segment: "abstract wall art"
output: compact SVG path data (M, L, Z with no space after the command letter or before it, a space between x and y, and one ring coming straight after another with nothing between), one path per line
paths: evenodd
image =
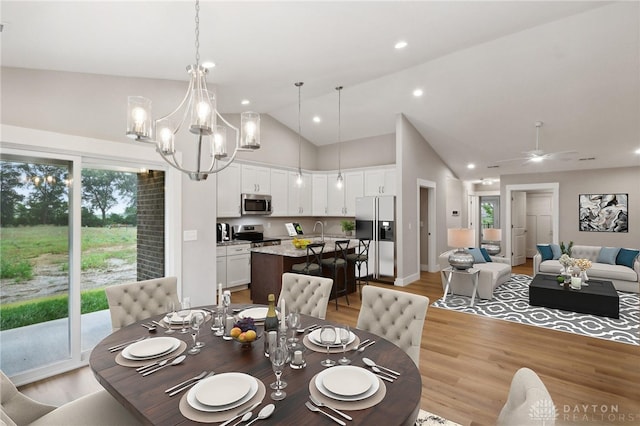
M619 193L617 194L579 194L579 231L598 232L628 232L628 194Z

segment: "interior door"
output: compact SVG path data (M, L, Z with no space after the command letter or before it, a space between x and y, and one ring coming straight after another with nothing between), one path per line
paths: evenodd
M523 264L526 262L526 219L526 192L512 192L512 199L511 209L512 221L512 266Z

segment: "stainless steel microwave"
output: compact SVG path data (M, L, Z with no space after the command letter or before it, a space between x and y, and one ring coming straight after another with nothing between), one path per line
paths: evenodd
M248 194L244 193L241 197L242 215L270 215L272 212L272 205L271 207L272 198L270 195L254 194Z

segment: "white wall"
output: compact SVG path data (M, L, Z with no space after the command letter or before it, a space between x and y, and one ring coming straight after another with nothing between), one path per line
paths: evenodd
M340 142L340 161L342 169L349 168L353 168L394 164L396 163L396 134L389 134L373 137ZM317 170L338 170L338 144L331 144L318 147L317 152Z

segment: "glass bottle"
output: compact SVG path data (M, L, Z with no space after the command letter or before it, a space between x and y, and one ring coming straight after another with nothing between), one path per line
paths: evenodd
M268 308L264 324L264 329L265 337L269 336L269 332L273 331L277 335L279 324L276 312L275 305L275 296L272 292L268 296ZM269 355L269 339L265 338L265 344L264 353L267 358Z

